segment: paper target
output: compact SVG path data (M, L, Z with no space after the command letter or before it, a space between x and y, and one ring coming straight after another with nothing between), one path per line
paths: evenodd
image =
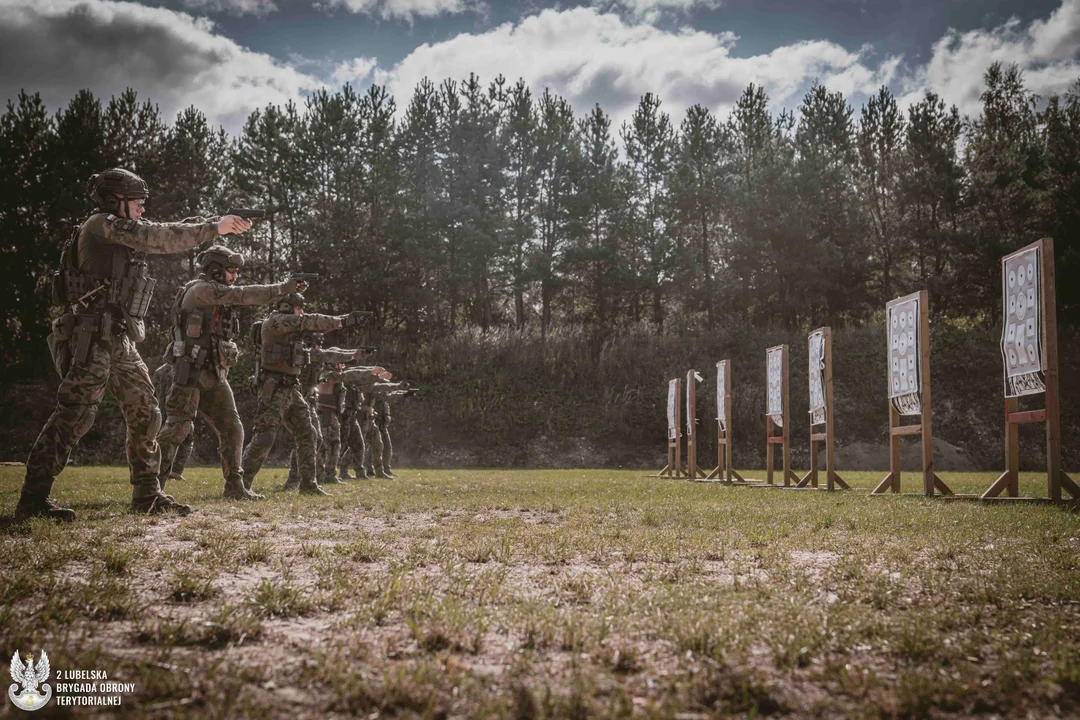
M1001 346L1005 379L1005 395L1009 397L1039 393L1044 391L1042 373L1045 369L1041 351L1041 287L1039 247L1032 247L1002 258L1003 322Z
M692 390L696 392L696 382L702 381L702 376L695 371L691 370L687 372L686 381L686 407L684 420L687 429L685 433L689 436L695 434L696 414L696 408L691 407L691 402Z
M813 423L820 423L825 421L824 413L825 409L824 377L825 363L825 340L823 331L811 333L808 338L809 362L808 370L809 386L809 411L812 415ZM906 327L906 318L901 317L901 325Z
M888 396L899 413L907 415L916 415L921 413L920 344L923 340L920 336L918 320L920 316L919 300L917 296L893 300L887 304L888 354Z
M721 429L726 430L726 361L721 361L716 363L717 372L716 379L717 385L716 398L717 416Z
M782 395L783 385L783 347L776 347L767 350L767 413L778 426L783 424L783 399Z
M678 429L676 420L677 394L677 380L673 379L669 381L667 407L668 435L669 439L675 439L678 433Z

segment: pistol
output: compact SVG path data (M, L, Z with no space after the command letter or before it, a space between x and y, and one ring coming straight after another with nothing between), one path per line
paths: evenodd
M230 208L226 214L238 216L242 218L250 220L255 219L260 219L265 217L265 208Z
M320 276L318 273L294 272L289 275L290 279L307 282L318 280Z

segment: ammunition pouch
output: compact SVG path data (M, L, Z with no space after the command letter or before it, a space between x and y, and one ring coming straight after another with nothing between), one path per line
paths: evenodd
M217 347L217 354L218 366L223 369L227 370L236 364L239 358L239 349L235 342L231 340L219 340Z
M300 342L289 343L277 341L262 349L262 362L264 366L270 364L284 364L296 367L304 367L310 363L310 351Z

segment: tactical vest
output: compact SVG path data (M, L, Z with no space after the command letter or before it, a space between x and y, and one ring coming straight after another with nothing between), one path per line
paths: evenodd
M173 303L174 335L173 355L177 358L190 358L190 371L199 371L208 366L219 362L219 341L234 341L239 334L239 314L234 306L215 305L211 312L201 308L183 309L183 301L187 293L199 283L208 281L203 278L198 278L189 282L178 290Z
M304 344L298 334L286 336L293 339L279 339L268 345L262 345L261 354L261 362L264 367L269 364L283 364L298 368L305 368L311 364L310 351Z
M132 320L140 326L148 310L157 281L147 275L148 267L144 253L137 253L124 245L109 243L111 273L103 276L81 270L78 256L78 238L85 221L73 233L63 248L60 268L52 277L52 298L54 305L71 305L76 313L109 310L117 310L125 320ZM127 330L141 334L141 330L129 326Z
M338 382L334 385L332 393L318 393L317 406L322 408L335 410L339 415L345 412L346 408L346 398L348 394L344 383Z

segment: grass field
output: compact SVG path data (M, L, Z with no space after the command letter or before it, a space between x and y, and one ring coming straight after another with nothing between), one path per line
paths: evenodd
M265 503L241 504L220 500L220 470L195 468L168 490L197 508L189 518L131 517L126 468L69 468L57 482L55 495L80 513L74 526L2 523L0 651L48 652L54 669L104 669L110 680L136 683L120 708L76 711L154 717L641 717L1080 717L1080 513L1049 506L946 503L911 497L740 488L651 478L632 472L399 470L397 481L355 481L330 488L333 498L310 498L272 491ZM8 517L17 497L23 468L0 467L0 504ZM955 491L980 492L994 479L989 475L943 474ZM257 491L281 485L285 470L267 470L256 479ZM864 489L875 485L881 474L843 473L847 482ZM1045 496L1044 481L1034 474L1022 478L1022 491ZM917 490L918 478L909 473L904 490Z

